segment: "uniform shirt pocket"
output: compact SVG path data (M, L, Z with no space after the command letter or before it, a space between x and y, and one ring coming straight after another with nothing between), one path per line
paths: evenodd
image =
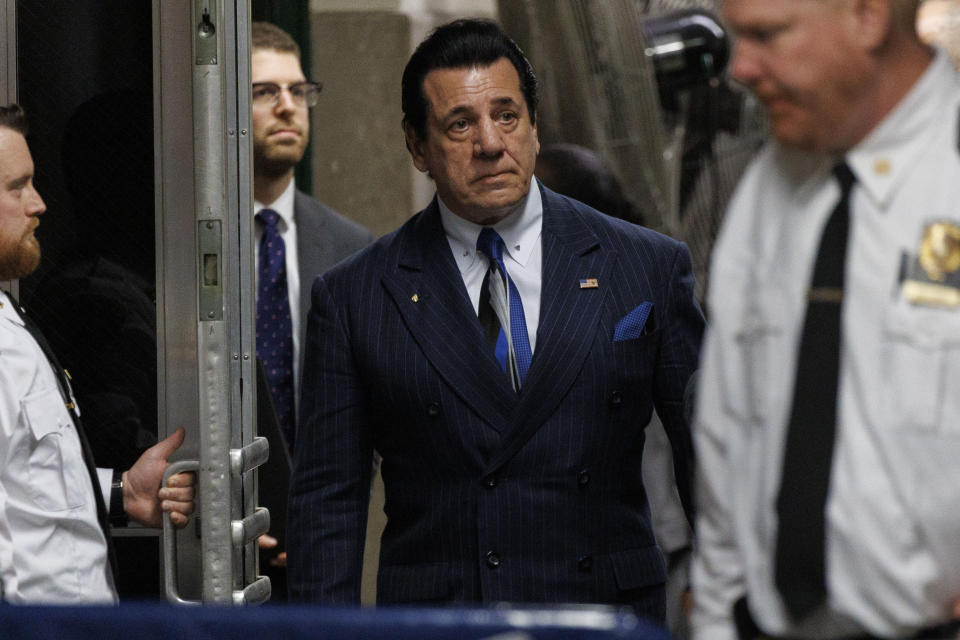
M900 297L888 310L884 325L881 373L884 379L882 398L888 403L888 414L896 421L894 427L930 431L942 429L955 433L960 433L957 417L960 413L960 401L955 390L960 388L960 309L943 309L914 305Z
M768 313L762 315L757 313L748 314L736 332L734 338L739 347L738 352L742 361L735 363L740 375L727 377L723 384L743 385L739 392L747 395L744 402L738 403L748 412L747 419L755 425L767 425L772 417L775 397L774 392L778 390L778 384L785 372L784 363L784 344L785 329L781 321L770 313L771 309L767 309Z
M52 512L68 510L86 505L88 492L84 491L89 485L78 434L58 392L54 390L29 395L20 402L25 422L31 434L28 472L30 497L40 509Z

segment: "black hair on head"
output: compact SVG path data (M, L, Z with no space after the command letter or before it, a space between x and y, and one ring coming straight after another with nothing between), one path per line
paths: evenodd
M532 123L535 124L538 101L538 85L532 66L518 45L504 33L497 23L484 19L459 19L436 28L417 48L406 65L402 79L402 107L404 114L404 123L410 125L420 139L425 139L427 112L430 106L424 94L423 83L427 74L434 69L452 69L490 66L501 58L507 58L517 71L520 81L520 85Z

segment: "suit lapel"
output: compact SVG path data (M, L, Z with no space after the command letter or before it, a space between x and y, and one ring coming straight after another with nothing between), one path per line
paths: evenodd
M516 401L516 395L487 344L443 230L436 200L401 235L397 269L384 277L383 284L394 300L407 328L433 366L455 392L498 432L505 431Z
M610 276L615 254L600 245L597 237L574 208L549 190L542 189L544 208L542 240L543 256L540 321L535 351L530 370L520 393L518 406L512 417L512 428L502 447L491 460L486 472L494 470L513 456L555 410L577 377L594 342L606 292L611 285ZM597 278L598 288L580 288L580 279Z

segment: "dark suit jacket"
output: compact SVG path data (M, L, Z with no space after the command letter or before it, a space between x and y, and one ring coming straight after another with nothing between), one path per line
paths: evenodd
M304 345L307 315L310 305L310 292L314 279L338 263L371 243L375 237L370 231L340 214L301 191L295 190L294 217L297 228L297 245L301 291L300 296L301 317L300 330L300 344Z
M288 538L291 595L294 599L332 603L358 603L372 448L381 453L387 523L382 539L377 602L535 602L626 603L648 611L651 599L661 601L665 567L654 538L640 470L645 428L655 405L671 440L681 496L690 507L691 442L683 411L684 388L696 364L704 319L694 299L689 253L682 244L646 229L613 219L541 187L543 201L541 317L531 369L518 395L488 347L445 236L435 202L395 231L315 282L309 319L300 427L291 486ZM645 300L654 303L646 334L630 341L613 342L615 323ZM586 278L597 278L598 288L580 287Z

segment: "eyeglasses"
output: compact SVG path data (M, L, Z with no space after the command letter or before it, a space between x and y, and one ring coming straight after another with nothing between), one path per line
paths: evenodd
M282 86L272 82L260 82L252 84L252 101L255 106L266 107L271 107L277 104L283 90L287 90L296 106L314 107L317 103L322 89L322 83L304 81Z

